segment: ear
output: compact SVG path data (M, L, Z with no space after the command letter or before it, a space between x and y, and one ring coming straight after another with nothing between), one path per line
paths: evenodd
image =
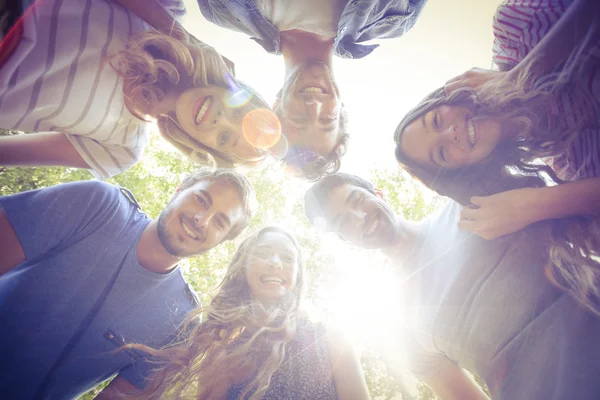
M374 188L374 191L376 195L382 199L382 200L387 201L384 193L381 189L377 188Z
M175 190L174 194L175 193L180 193L182 190L181 186L178 186Z

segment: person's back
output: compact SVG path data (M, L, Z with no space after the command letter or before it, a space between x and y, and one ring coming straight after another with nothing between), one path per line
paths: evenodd
M152 272L140 266L136 253L136 245L142 232L150 221L130 195L120 188L100 182L87 181L73 183L2 198L0 203L22 243L27 260L0 277L0 317L4 321L0 337L0 352L3 356L0 362L0 391L10 399L49 398L74 398L117 372L135 385L143 386L147 366L137 365L143 358L132 352L115 353L125 342L140 342L159 347L169 342L176 327L187 313L197 306L195 296L177 268L166 274Z

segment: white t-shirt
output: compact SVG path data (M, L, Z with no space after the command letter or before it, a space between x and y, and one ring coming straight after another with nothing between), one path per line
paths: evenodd
M27 132L64 132L82 157L90 165L95 178L104 179L128 169L136 163L142 154L147 141L147 132L150 124L133 116L124 105L121 79L105 61L106 57L125 48L125 44L131 36L150 29L143 21L114 2L99 0L45 0L37 2L25 15L23 36L17 48L9 60L0 69L0 127Z
M336 37L338 25L341 15L348 0L305 0L297 1L275 0L257 0L256 4L264 17L270 21L281 31L296 29L313 33L326 37Z

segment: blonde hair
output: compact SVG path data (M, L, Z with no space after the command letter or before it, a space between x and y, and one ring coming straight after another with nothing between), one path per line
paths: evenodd
M186 88L214 86L229 88L232 84L241 87L252 94L251 104L258 108L269 108L268 104L252 89L233 78L221 56L211 47L194 39L184 31L173 30L170 36L159 32L149 31L131 39L127 45L127 49L115 54L109 58L108 62L117 73L124 78L125 86L129 88L128 96L132 98L146 98L150 103L159 101L168 93ZM179 127L176 118L172 116L167 117L163 116L158 119L157 123L162 136L179 150L194 161L201 164L216 167L230 168L239 165L254 166L264 161L266 154L258 152L257 157L250 160L221 153L200 143Z
M156 350L140 345L130 345L125 347L144 350L167 366L156 371L144 393L139 397L145 399L158 399L164 396L174 399L218 399L225 398L230 387L236 384L245 384L245 388L240 398L259 399L269 386L272 375L280 366L285 356L286 345L295 335L300 303L305 286L306 277L298 243L291 234L278 227L267 227L251 235L241 243L231 262L215 296L209 306L196 310L187 316L179 344L162 350ZM248 264L248 255L263 234L269 232L277 232L286 235L295 245L299 255L297 283L293 291L276 305L268 307L253 299L247 283L245 271ZM202 315L206 319L199 324Z

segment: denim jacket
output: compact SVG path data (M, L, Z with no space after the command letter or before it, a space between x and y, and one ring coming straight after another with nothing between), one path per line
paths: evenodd
M337 36L334 44L335 54L343 58L362 58L371 53L378 45L366 45L361 43L374 39L393 38L400 36L412 28L427 0L349 0L342 13L338 26ZM244 33L248 35L270 53L280 54L280 31L261 14L254 0L198 0L201 11L206 19L222 27Z

